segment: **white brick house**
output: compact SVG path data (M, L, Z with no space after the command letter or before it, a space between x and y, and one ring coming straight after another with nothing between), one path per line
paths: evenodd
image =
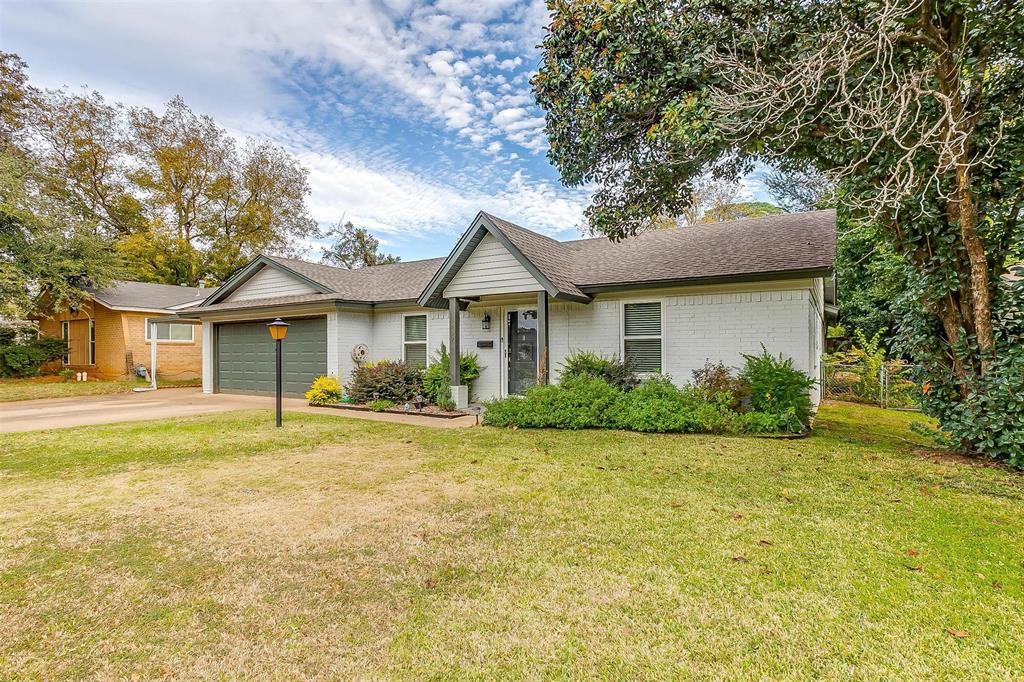
M346 381L355 365L353 350L365 346L370 360L401 359L421 365L442 345L478 354L484 369L473 388L473 400L502 397L539 381L556 380L564 358L578 349L633 358L644 372L666 374L682 385L708 360L741 366L743 353L759 353L762 344L772 353L792 357L797 367L819 380L826 314L834 309L835 213L827 211L743 220L650 233L615 243L601 238L559 242L481 212L447 257L350 270L264 255L243 268L187 316L204 327L204 391L266 392L272 368L266 322L280 316L292 324L285 346L285 392L299 394L317 374L333 374Z

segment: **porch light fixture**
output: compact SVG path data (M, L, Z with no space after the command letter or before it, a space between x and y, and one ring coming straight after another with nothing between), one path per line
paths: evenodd
M282 427L282 342L286 337L289 324L282 321L281 318L277 318L272 322L267 324L268 329L275 343L276 367L276 427Z
M481 321L481 326L482 330L486 331L490 330L491 326L491 318L489 313L485 313Z

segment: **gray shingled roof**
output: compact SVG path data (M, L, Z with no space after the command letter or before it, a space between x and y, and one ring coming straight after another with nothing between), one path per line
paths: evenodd
M331 290L342 300L365 302L386 302L416 299L443 262L445 258L437 258L350 269L309 262L297 259L272 256L267 256L272 260L310 279L322 284Z
M186 287L174 285L148 283L129 281L117 281L102 290L90 292L94 299L109 307L120 308L136 308L148 310L163 310L179 305L204 299L212 293L214 289Z
M561 242L488 214L484 214L533 265L561 291L583 297L590 291L607 287L736 278L786 273L827 271L834 267L836 252L835 211L820 211L800 214L785 214L651 232L617 242L602 237ZM330 289L330 293L203 305L202 310L236 309L268 305L338 300L367 303L413 301L422 294L446 259L437 258L353 269L347 269L283 257L266 256L270 260Z
M574 263L573 280L582 289L602 285L626 284L634 282L682 281L833 268L836 256L836 231L834 210L797 214L784 214L649 232L616 243L603 238L564 242L565 258Z

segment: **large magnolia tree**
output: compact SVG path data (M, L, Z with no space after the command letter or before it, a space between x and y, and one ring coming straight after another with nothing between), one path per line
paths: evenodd
M605 0L601 2L550 2L552 15L541 68L534 81L538 102L546 111L551 157L568 184L595 183L600 187L588 212L591 226L615 239L639 231L652 216L684 212L696 179L706 174L734 177L760 158L784 169L816 169L838 186L837 202L845 223L869 223L908 267L907 294L913 303L899 319L905 347L925 368L928 379L925 403L958 446L1024 463L1024 354L1021 348L1020 295L1001 280L1010 255L1020 250L1024 177L1024 11L1016 0L945 2L926 0L730 0Z

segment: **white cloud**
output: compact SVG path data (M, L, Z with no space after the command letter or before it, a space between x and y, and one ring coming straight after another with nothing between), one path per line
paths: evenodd
M344 3L281 2L129 3L94 0L87 3L4 3L3 12L4 49L20 52L29 63L33 83L49 87L90 85L114 100L157 108L176 94L241 135L267 136L292 151L309 167L313 193L310 204L318 221L333 222L343 212L385 232L460 231L476 211L486 206L528 226L552 232L576 224L587 196L519 173L494 194L491 176L479 185L458 181L440 169L426 177L381 154L368 156L343 138L337 141L312 133L297 122L311 108L340 123L352 116L379 127L382 112L436 129L440 144L472 149L509 162L544 151L543 121L530 93L524 58L540 40L547 17L544 0L441 0L429 5L411 0L349 0Z

